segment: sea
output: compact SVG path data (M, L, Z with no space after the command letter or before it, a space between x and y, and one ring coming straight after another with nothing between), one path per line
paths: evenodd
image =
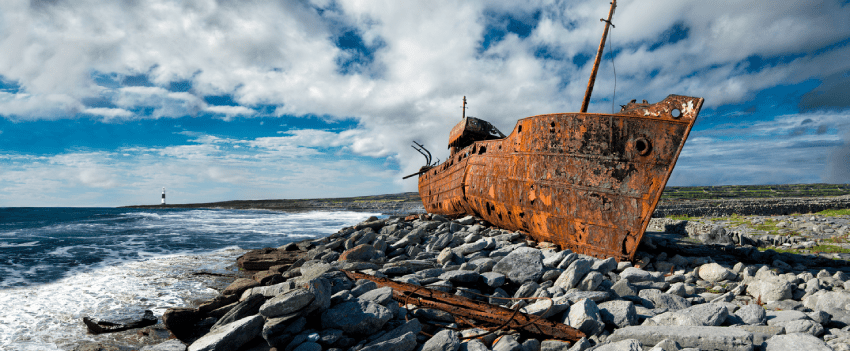
M86 316L101 317L122 316L135 311L151 310L159 318L169 307L183 307L214 297L220 289L240 274L234 260L248 250L281 245L306 239L323 237L380 213L341 211L283 212L256 210L196 209L69 208L0 208L0 350L69 350L86 341L101 342L105 336L89 334L81 319Z

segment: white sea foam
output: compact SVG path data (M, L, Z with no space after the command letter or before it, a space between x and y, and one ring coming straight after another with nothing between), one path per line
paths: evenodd
M33 242L19 243L10 243L0 242L0 248L10 248L27 247L31 247L39 245L39 241L31 241Z
M227 273L227 266L232 266L235 258L242 250L230 248L203 255L182 255L161 257L140 261L114 265L104 265L46 284L1 290L0 297L0 350L63 350L80 341L103 341L104 336L89 335L80 319L85 316L101 315L131 309L151 309L158 318L169 307L186 306L189 299L209 299L218 293L210 287L210 278L190 274L199 271L219 273Z

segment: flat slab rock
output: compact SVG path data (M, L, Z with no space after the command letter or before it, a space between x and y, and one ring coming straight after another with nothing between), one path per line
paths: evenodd
M237 258L237 263L240 268L250 271L260 271L267 270L273 266L280 265L290 265L300 258L305 253L298 251L288 251L271 248L266 248L262 249L252 250Z
M636 339L645 347L652 347L666 338L676 342L683 348L696 348L710 350L753 351L753 335L743 329L724 327L698 326L633 326L615 330L615 332L608 337L607 341L611 343L628 339Z

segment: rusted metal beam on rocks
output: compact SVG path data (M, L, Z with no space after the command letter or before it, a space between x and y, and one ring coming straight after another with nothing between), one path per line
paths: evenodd
M342 270L350 279L366 279L374 282L380 286L387 286L393 288L393 298L397 301L416 305L422 307L441 310L463 318L471 319L499 325L504 325L512 329L521 329L527 332L564 340L575 341L586 336L582 332L564 324L551 321L541 317L522 313L499 306L411 284L398 282L365 274Z

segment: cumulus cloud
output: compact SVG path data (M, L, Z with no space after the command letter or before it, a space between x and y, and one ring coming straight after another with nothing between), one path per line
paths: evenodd
M305 138L363 156L388 157L400 163L400 173L413 173L422 160L409 146L411 139L424 143L438 159L447 157L447 133L460 117L460 98L465 95L471 100L468 114L489 120L504 131L510 131L518 118L536 114L579 110L608 2L594 1L548 2L477 1L377 2L337 1L288 2L244 1L235 2L154 0L138 2L81 1L65 2L13 0L0 5L0 77L21 86L16 92L0 91L0 114L10 119L72 118L87 114L113 119L180 117L207 113L230 119L259 115L257 107L271 105L271 115L286 118L305 116L358 120L357 128L330 138L320 133L292 132L281 137L253 140L252 148L267 145L281 157L312 154L314 149L286 147ZM771 3L770 7L752 2L719 3L693 0L623 1L615 14L609 51L616 53L618 105L633 98L657 101L672 93L705 97L707 108L746 101L765 88L817 79L824 86L800 103L806 107L842 107L844 96L831 96L850 68L850 45L842 44L850 34L850 7L840 1ZM615 78L607 60L600 70L590 111L609 111ZM173 147L157 151L160 155L184 158L221 156L221 151L206 145L202 147ZM208 105L204 96L231 96L234 106ZM143 77L138 85L130 86L127 77ZM106 106L92 106L89 99L102 99ZM175 81L188 86L184 89L171 89ZM406 181L407 190L415 188L414 181Z

